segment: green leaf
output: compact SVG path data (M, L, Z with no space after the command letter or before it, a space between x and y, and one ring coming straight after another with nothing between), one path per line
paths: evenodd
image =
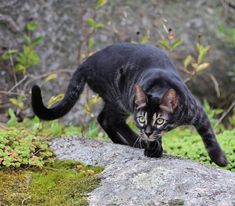
M38 55L35 51L31 46L23 46L23 51L18 54L17 59L18 62L16 66L16 71L24 73L28 68L34 65L36 65L40 63L40 59Z
M190 55L186 56L186 57L183 62L185 68L187 68L190 63L192 62L193 58L191 55Z
M24 103L21 99L11 98L10 97L9 102L18 107L21 109L24 109L25 106Z
M15 57L17 55L18 51L19 50L9 50L5 52L4 52L1 57L2 60L9 60L11 58Z
M196 44L196 49L199 54L201 52L199 51L203 49L203 47L202 46L198 41Z
M94 96L90 99L89 100L86 105L84 109L85 114L86 113L90 113L90 111L93 105L94 105L99 101L100 101L101 98L97 95Z
M90 124L88 130L88 131L86 135L91 138L95 138L97 136L98 132L98 128L95 122L94 122Z
M8 126L11 127L15 127L16 126L18 122L17 123L17 118L13 110L14 109L9 108L8 111L8 115L9 113L10 118L7 123Z
M95 28L96 22L93 18L88 18L87 21L88 25L93 28Z
M197 73L198 72L202 71L209 67L210 64L206 62L205 63L199 64L196 69Z
M39 118L36 116L32 119L33 125L32 130L34 131L38 130L41 126L41 122Z
M198 57L197 63L199 64L203 63L204 60L209 50L210 46L206 45L208 46L202 47L204 46L200 46L198 52L199 52Z
M88 25L95 30L96 29L100 29L104 28L104 24L100 22L96 22L93 18L88 18L87 21Z
M30 45L31 43L31 39L28 35L24 34L23 38L24 36L24 41L26 45Z
M56 73L52 73L46 77L45 81L50 81L57 78L57 74Z
M146 35L145 35L141 38L140 43L143 44L144 44L148 42L150 38L150 36Z
M80 136L82 134L81 127L69 126L67 127L65 127L64 132L66 136L75 136L73 135Z
M94 45L95 41L93 36L89 38L88 43L88 47L91 49L95 48L94 47Z
M97 0L96 3L96 7L99 8L103 7L107 2L107 0Z
M235 129L235 118L233 117L229 117L229 122Z
M169 42L165 40L158 40L157 42L158 44L166 49L169 49L167 50L171 49Z
M100 22L97 22L95 28L96 29L103 29L104 28L104 24Z
M62 125L59 124L58 120L56 120L52 122L51 127L52 132L54 136L60 136L62 133Z
M40 36L35 38L34 38L31 43L33 47L39 45L43 43L44 39L44 37Z
M224 25L219 25L218 27L218 31L223 34L225 33L225 29Z
M64 98L64 94L60 93L62 94L55 95L57 96L53 96L49 99L48 104L48 106L49 108L53 106L55 104L59 102Z
M16 71L20 73L24 73L23 74L25 73L27 68L24 66L18 63L15 67Z
M172 43L172 47L175 48L179 46L183 43L178 37L177 39L175 39Z
M37 29L38 25L36 21L31 21L27 23L26 26L26 31L31 32Z

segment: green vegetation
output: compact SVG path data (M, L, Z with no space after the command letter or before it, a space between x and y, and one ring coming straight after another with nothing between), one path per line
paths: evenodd
M233 46L234 48L235 44L235 28L227 25L220 25L218 28L220 36L225 42L230 43L227 45L233 44L230 46Z
M163 139L163 143L164 149L167 154L174 155L198 161L205 164L212 165L217 167L210 159L205 148L201 138L194 128L190 127L179 127L165 134ZM206 100L204 102L204 108L214 128L217 135L217 138L221 146L225 152L227 156L228 160L228 165L225 169L231 170L231 171L235 172L235 146L234 148L235 142L235 124L234 117L230 117L228 125L233 129L226 129L225 125L221 125L217 117L218 116L222 115L223 111L222 109L212 109Z
M9 114L10 118L6 125L0 125L0 167L25 167L31 166L42 167L45 163L54 161L54 157L52 152L49 148L48 141L53 138L63 136L74 136L83 137L83 136L105 140L107 138L104 133L100 132L99 128L96 123L91 123L85 130L81 127L71 126L66 126L60 123L57 120L49 122L42 122L36 116L32 119L26 118L21 122L18 122L15 114L12 109L9 109Z
M57 72L67 72L69 71L59 70L55 72L51 72L38 76L30 73L30 71L40 64L41 60L37 52L37 47L43 43L44 37L35 35L39 25L34 21L30 21L25 26L24 33L22 36L22 45L17 49L12 49L5 52L0 58L6 65L10 65L8 70L11 71L13 86L3 93L9 96L7 102L11 105L8 111L9 121L5 124L0 123L0 205L87 205L87 193L99 185L99 180L96 175L103 170L99 167L87 166L80 163L71 161L57 161L49 147L49 141L57 136L61 138L71 136L94 138L107 141L107 136L98 125L97 122L92 120L89 125L84 126L63 125L59 121L43 122L36 117L32 118L27 118L21 113L29 107L30 86L34 81L40 80L41 85L58 78ZM203 163L211 165L211 161L208 156L206 150L200 137L194 129L189 127L182 128L182 127L165 134L163 141L164 150L167 154L195 160ZM206 101L204 107L215 129L218 139L228 158L230 164L225 168L235 173L235 151L234 147L235 143L235 112L227 118L226 124L222 124L218 119L223 115L224 111L220 109L212 109ZM79 63L93 53L96 45L96 38L95 34L101 31L107 27L112 27L112 23L110 20L110 25L105 23L95 14L109 2L106 0L97 0L90 12L91 16L82 20L81 27L81 45L78 49ZM206 70L211 65L207 61L207 57L210 46L201 44L199 38L195 45L195 53L186 55L182 62L183 71L188 75L184 82L190 81L195 75ZM184 43L175 34L173 30L164 26L166 37L155 42L170 52L173 52ZM221 38L229 44L234 45L235 30L231 28L220 27ZM93 119L92 107L100 101L100 97L94 95L91 98L87 97L87 101L84 107L84 112ZM53 95L48 102L47 106L50 107L58 102L63 98L64 94ZM139 39L139 43L148 43L151 39L147 33ZM177 199L165 204L174 205L183 205L182 200ZM231 79L235 82L235 68L233 64L231 74ZM132 119L129 123L132 128L134 128L134 124ZM83 13L83 5L78 12ZM212 166L217 166L213 162Z
M78 126L65 126L58 121L44 122L40 121L36 116L32 119L26 118L22 122L18 122L14 113L10 108L9 113L10 118L8 122L4 127L0 128L0 166L3 167L34 167L36 166L42 168L44 164L55 161L52 151L50 151L48 144L48 140L57 137L69 136L88 137L107 141L108 139L105 133L101 130L96 121L91 122L86 128ZM186 127L184 128L177 128L165 134L163 140L164 148L166 153L200 161L201 163L211 164L211 160L209 158L200 136L197 133L193 128ZM218 109L212 109L206 101L204 103L204 107L215 129L219 142L226 153L230 164L225 168L235 172L235 150L233 146L235 143L235 124L234 117L230 117L228 125L231 129L226 129L224 125L220 124L217 116L222 114L224 110ZM129 120L129 125L134 129L136 129L131 118Z
M198 161L206 164L211 165L212 162L209 157L200 136L199 136L195 130L196 129L188 128L178 128L176 129L171 131L165 134L163 140L163 147L166 153L174 156L178 156ZM226 130L217 135L217 138L221 146L225 152L227 156L229 164L226 168L227 169L232 171L235 172L235 147L234 149L235 141L235 129L231 130ZM217 166L214 164L213 162L213 166Z
M163 139L163 143L164 149L167 154L174 155L198 161L205 164L212 165L217 167L210 159L205 148L202 140L200 136L193 127L179 127L165 134ZM217 135L217 138L221 146L225 152L227 156L228 160L228 165L225 169L231 170L231 171L235 172L235 147L234 149L235 141L235 124L234 119L235 118L231 117L228 124L232 129L226 129L224 125L220 124L219 120L218 120L217 116L221 116L223 113L223 109L212 109L206 100L204 103L204 108L214 128Z
M12 106L19 109L19 110L23 110L29 107L28 103L26 104L29 93L27 86L33 80L29 78L29 70L33 67L40 64L41 60L37 52L36 53L36 48L43 43L45 37L39 36L35 36L34 32L35 33L38 28L38 24L34 21L30 21L25 25L23 37L23 42L22 46L18 49L12 49L5 52L0 56L0 60L4 62L8 62L11 66L11 73L12 79L15 83L15 85L5 93L10 96L15 95L8 99ZM19 77L22 78L18 83L18 79ZM16 90L16 92L12 91Z
M39 170L20 169L16 170L5 169L0 171L0 205L12 205L10 206L27 205L50 206L55 205L59 206L70 205L87 205L87 193L93 190L99 184L99 180L96 175L98 173L102 171L101 167L86 166L78 162L70 161L55 161L54 163L48 164Z
M227 45L234 48L235 44L235 28L227 25L220 25L218 28L221 39L226 43L228 43L225 45ZM235 81L235 66L233 63L232 68L230 73L229 71L229 75L231 76L232 81ZM234 60L234 57L233 58Z
M36 65L40 64L40 58L35 50L35 47L43 43L44 38L41 36L33 37L33 32L37 30L38 26L36 22L35 21L31 21L26 24L25 28L25 32L23 37L24 39L24 45L23 45L21 50L9 50L2 55L2 60L8 61L11 59L15 59L15 68L14 66L15 71L21 73L25 74L28 69L34 65Z

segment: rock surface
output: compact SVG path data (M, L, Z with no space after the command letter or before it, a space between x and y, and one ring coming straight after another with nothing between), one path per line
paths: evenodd
M70 138L64 139L57 139L52 142L51 146L58 158L65 159L79 160L87 164L103 166L105 168L101 175L101 183L99 187L90 193L89 202L90 206L119 205L123 206L146 205L150 206L161 205L184 205L195 206L206 205L235 206L235 173L220 169L205 166L193 161L176 158L165 155L161 158L155 159L144 157L142 150L110 143L99 142L92 139Z

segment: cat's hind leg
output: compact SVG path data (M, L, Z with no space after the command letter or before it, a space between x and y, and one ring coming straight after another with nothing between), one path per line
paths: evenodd
M111 114L108 114L105 108L104 106L104 108L100 113L98 116L97 121L98 121L100 125L107 134L108 136L114 143L127 145L128 143L123 139L121 139L121 138L118 134L114 129L110 123L109 120L110 117L108 116Z

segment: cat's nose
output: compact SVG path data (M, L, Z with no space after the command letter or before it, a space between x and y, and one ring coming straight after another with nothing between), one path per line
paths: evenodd
M147 126L145 130L145 134L149 137L153 132L150 126Z

